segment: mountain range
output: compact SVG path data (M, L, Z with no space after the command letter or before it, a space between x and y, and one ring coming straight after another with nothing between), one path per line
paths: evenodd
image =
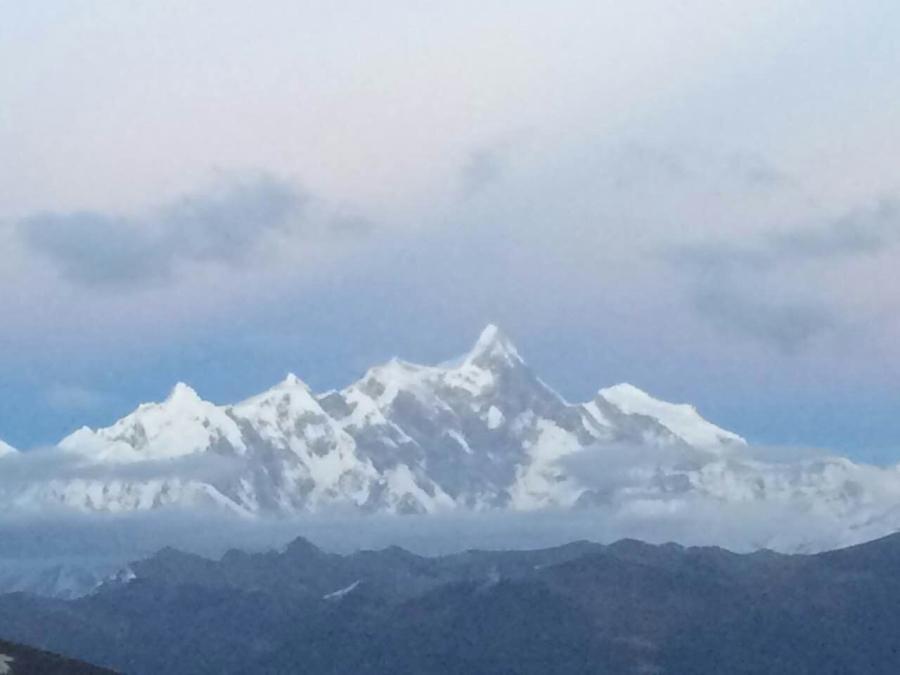
M818 455L792 461L765 459L741 437L704 419L692 405L663 402L627 383L601 389L590 402L569 403L532 371L504 332L491 324L464 356L433 367L395 359L373 368L344 389L316 393L293 374L263 393L229 406L204 401L189 385L178 383L163 402L144 404L107 428L77 430L48 451L52 470L36 479L0 482L0 501L9 512L37 512L52 507L84 512L123 513L173 507L189 509L212 508L244 516L339 512L425 514L449 512L588 508L625 509L664 513L696 503L783 506L819 516L841 528L868 538L893 531L900 520L900 470L861 465L844 458ZM32 455L0 446L0 471Z
M168 548L130 566L91 595L67 602L18 593L0 596L0 637L36 645L133 674L313 673L398 674L577 674L589 673L697 675L712 674L790 674L894 675L900 663L900 534L861 545L814 555L786 555L764 550L740 555L715 547L656 546L629 539L606 545L582 541L534 551L470 551L438 557L424 557L396 547L336 556L299 537L279 551L252 554L233 549L216 561Z

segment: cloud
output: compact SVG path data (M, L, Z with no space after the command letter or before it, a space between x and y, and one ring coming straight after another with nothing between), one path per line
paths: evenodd
M822 550L869 540L885 533L885 524L852 530L841 526L840 521L818 510L797 508L796 504L756 501L729 504L717 499L674 496L670 501L635 500L629 505L571 510L550 509L534 512L465 512L435 515L305 515L288 518L237 518L216 512L163 508L147 512L101 513L46 512L39 514L3 514L0 518L0 565L23 560L36 568L74 559L89 568L97 564L104 570L112 561L121 564L148 556L165 545L216 558L232 547L252 551L279 548L301 535L326 550L343 553L397 545L423 555L453 554L469 549L503 550L541 548L584 539L606 543L629 537L656 543L675 541L685 545L719 545L737 551L750 551L763 547L788 552Z
M730 242L705 242L681 247L665 254L669 261L692 274L691 286L692 306L698 314L726 332L747 336L773 345L785 353L798 353L818 336L836 328L843 321L837 310L829 306L826 298L809 298L809 289L816 289L816 284L808 281L819 272L812 264L837 262L878 255L900 243L900 206L895 200L883 199L872 205L858 208L816 224L765 233L755 241L738 244ZM784 277L792 276L803 280L803 298L798 298L791 283L783 280L777 284L779 274Z
M212 482L229 479L242 475L246 468L244 460L208 453L197 453L175 458L118 463L96 463L76 454L64 452L52 447L36 449L3 457L0 466L0 492L5 490L14 491L50 481L69 481L74 480L97 481L144 481L173 479Z
M747 447L725 459L704 452L663 445L600 444L564 459L561 466L591 492L609 497L584 508L515 512L493 511L401 516L374 514L365 516L331 511L276 518L237 518L224 512L201 509L161 508L146 512L86 513L48 509L40 511L7 511L0 515L0 569L25 563L36 570L65 562L103 571L170 545L215 558L232 546L254 551L282 545L301 534L327 550L342 552L398 545L426 555L454 553L467 549L520 549L559 545L582 539L607 542L630 536L657 543L672 541L692 545L721 545L740 552L765 547L788 551L825 549L872 539L894 529L896 469L850 464L812 448ZM91 467L88 472L73 459L45 449L14 460L0 460L0 488L34 480L68 477L144 480L169 476L173 469L197 480L215 478L240 467L225 458L199 454L166 462L145 462L143 466ZM716 493L692 488L688 473L696 480L712 476L724 465L739 483L718 483L732 489L753 488L777 490L771 497L723 501ZM862 499L864 519L851 527L841 504L831 503L837 508L811 508L811 490L836 488L852 501L861 498L855 490L862 484L874 500ZM784 481L795 482L793 491L782 500Z
M19 223L19 234L29 248L53 262L66 279L88 286L129 287L169 279L179 263L205 261L234 266L247 262L273 234L289 232L300 225L308 196L292 186L266 174L250 179L219 184L206 192L187 195L155 209L146 217L130 217L91 211L68 213L40 213L26 218Z
M881 199L873 205L857 208L821 223L776 231L769 231L757 240L739 244L709 241L683 246L667 253L666 257L672 262L706 271L746 268L762 271L793 264L823 260L875 255L900 243L900 204L892 199Z
M856 209L818 226L802 228L770 235L764 249L771 257L778 262L873 255L900 243L900 204L891 199L882 199L874 205Z
M733 153L725 157L724 168L730 175L743 180L746 184L762 188L790 187L794 185L794 180L788 175L761 155L749 153Z
M338 213L331 218L329 224L330 229L336 236L355 237L366 236L372 233L376 228L375 223L371 220L363 216L353 213Z
M636 142L630 142L610 147L607 151L609 176L614 186L621 189L675 186L683 188L701 186L719 190L726 188L774 189L791 187L795 182L789 176L763 156L752 153L729 151L713 152L695 147L677 147Z
M469 154L460 172L460 191L463 198L468 198L481 192L500 180L507 169L509 158L509 144L503 143L477 149Z
M139 224L124 218L93 212L77 212L64 214L45 213L32 216L23 221L20 226L22 236L29 247L55 263L63 276L75 282L91 286L136 284L168 277L177 254L174 250L167 252L159 238L141 229Z
M580 452L565 457L559 462L566 474L577 477L578 483L591 493L595 506L622 508L627 510L629 502L643 499L662 502L687 498L704 498L688 478L688 474L702 475L704 468L725 464L735 475L759 473L757 462L764 462L769 470L788 471L817 460L828 460L828 452L818 448L786 446L744 445L735 448L733 453L722 455L710 451L673 444L645 445L630 443L613 442L596 444Z
M285 182L264 175L250 181L232 183L219 187L212 192L185 196L161 210L160 219L164 229L167 251L181 251L180 255L197 259L234 263L244 260L270 231L285 231L296 223L308 198L305 194Z
M741 291L722 287L698 290L694 298L694 308L699 314L727 332L750 337L773 345L785 354L796 354L818 336L836 327L838 319L827 307L811 302L796 301L750 297Z

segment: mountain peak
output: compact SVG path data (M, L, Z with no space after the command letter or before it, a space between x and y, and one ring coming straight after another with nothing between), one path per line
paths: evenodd
M482 331L474 346L467 356L466 361L478 365L483 365L486 361L491 362L499 360L509 364L522 362L521 357L512 342L496 324L488 324Z
M310 541L304 537L299 536L287 543L283 550L283 555L296 559L302 559L322 556L322 551Z
M620 400L625 399L642 399L644 400L653 398L648 393L632 384L626 382L622 382L600 390L600 394L608 397L615 398Z
M202 400L195 390L190 386L183 382L178 382L173 387L166 399L166 403L196 403Z
M231 406L232 411L242 416L256 416L261 410L271 406L279 407L285 405L294 410L305 410L314 409L318 412L318 404L309 386L294 373L289 372L282 380L268 389Z
M290 371L279 384L278 386L282 388L295 388L300 387L308 390L308 387L297 375Z

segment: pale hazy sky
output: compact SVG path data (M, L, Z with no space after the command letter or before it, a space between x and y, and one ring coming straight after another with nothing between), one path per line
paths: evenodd
M465 349L487 321L502 325L541 375L570 399L588 399L597 388L626 379L662 397L695 402L706 416L759 442L826 446L871 461L900 460L900 36L900 4L860 0L473 2L0 2L0 437L22 448L53 442L79 424L107 424L142 400L159 399L176 380L186 380L212 401L246 397L294 370L317 389L341 386L390 355L437 362Z

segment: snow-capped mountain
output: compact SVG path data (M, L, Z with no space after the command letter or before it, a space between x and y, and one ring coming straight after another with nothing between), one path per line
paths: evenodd
M220 406L204 400L186 384L177 384L164 402L144 404L106 429L82 428L59 442L58 451L69 472L7 493L6 503L23 508L43 508L47 503L89 511L133 511L172 505L187 507L215 505L241 514L316 512L328 509L399 513L429 513L462 509L532 509L644 504L676 504L699 497L717 502L795 503L841 517L868 522L881 517L900 500L900 473L830 457L778 465L757 461L744 439L705 420L693 406L663 402L626 383L603 389L585 404L568 403L533 372L507 337L495 326L486 327L471 350L458 359L431 367L395 359L371 369L349 387L316 395L294 374L263 393L236 404Z

